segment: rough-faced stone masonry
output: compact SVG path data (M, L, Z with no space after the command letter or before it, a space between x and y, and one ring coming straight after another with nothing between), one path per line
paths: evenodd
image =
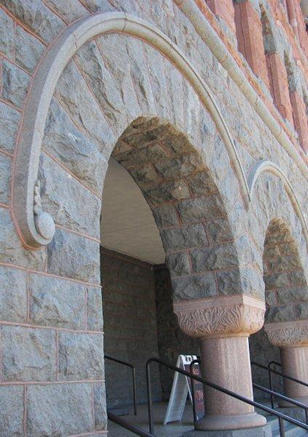
M308 335L307 178L307 67L308 40L298 1L219 1L59 0L0 0L0 351L0 436L95 436L107 434L103 332L100 254L100 214L104 179L110 155L127 169L142 191L152 211L161 236L171 277L174 304L183 320L197 320L190 335L213 335L213 329L204 321L208 313L217 326L216 332L250 334L262 328L265 301L269 308L265 318L270 334L278 323L291 322L298 328L296 340L288 334L289 342L307 348ZM222 328L220 308L226 312L234 304L239 308L239 319ZM55 235L44 232L54 221ZM199 313L193 309L199 303L204 310ZM42 88L44 100L34 93ZM107 22L114 26L103 32ZM24 232L29 223L31 232Z

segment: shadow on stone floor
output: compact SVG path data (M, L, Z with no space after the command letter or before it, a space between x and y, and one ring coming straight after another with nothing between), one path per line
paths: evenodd
M193 430L193 420L192 407L190 403L187 403L182 420L182 422L175 422L163 425L164 418L167 407L167 403L156 403L154 406L154 412L155 434L161 437L181 437L183 433L188 431ZM121 416L142 429L148 431L148 422L147 405L138 405L138 412L137 416L131 415ZM137 435L110 421L108 421L108 437L132 437Z

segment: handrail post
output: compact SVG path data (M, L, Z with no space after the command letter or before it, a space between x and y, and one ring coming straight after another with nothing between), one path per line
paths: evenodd
M108 419L116 423L126 429L139 436L144 437L155 437L154 435L145 431L132 423L129 422L122 417L114 414L108 411Z
M279 419L279 425L280 437L285 437L285 432L283 419L281 417L277 418Z
M132 378L133 394L134 414L135 415L137 415L137 406L136 387L136 371L135 366L130 363L120 359L112 357L106 354L104 356L105 359L110 360L114 362L125 366L130 368L132 371Z
M137 414L137 407L136 390L136 374L135 367L132 367L132 372L133 390L133 394L134 412L135 417Z
M149 428L149 432L152 434L154 434L154 427L152 409L152 401L151 384L151 380L150 365L151 361L149 359L146 364L146 376L147 388L148 408Z
M269 386L270 390L273 390L272 381L272 376L270 364L272 363L269 363L268 366L268 372L269 382ZM271 402L271 406L274 410L274 398L272 392L270 396Z
M195 396L194 385L194 381L192 377L190 378L191 384L192 404L193 408L193 413L194 427L194 429L197 421L197 420L195 404ZM193 360L190 364L190 372L193 376L193 368L195 364L200 363L200 361L196 359L197 360Z

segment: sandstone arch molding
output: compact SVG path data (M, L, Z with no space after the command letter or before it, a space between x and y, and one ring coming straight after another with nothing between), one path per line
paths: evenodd
M37 184L38 166L45 123L50 103L57 82L65 66L78 49L87 41L100 34L115 32L119 32L140 38L164 54L188 80L211 115L223 139L232 163L237 175L242 193L247 205L249 201L249 191L247 181L236 149L227 126L220 112L208 87L195 70L188 60L172 42L168 37L152 25L141 19L122 13L103 13L84 18L69 27L56 41L47 53L39 65L34 77L31 88L26 101L17 149L13 177L12 202L12 211L18 234L26 247L30 249L46 245L52 240L54 232L54 223L52 217L42 210L40 203L39 188Z
M289 180L282 170L274 163L268 160L262 160L257 163L253 168L250 173L248 178L248 182L250 199L252 199L255 186L259 177L265 172L269 172L275 175L281 179L284 185L287 194L292 204L295 211L301 222L303 230L307 245L308 247L308 227L303 213L301 207L294 190Z

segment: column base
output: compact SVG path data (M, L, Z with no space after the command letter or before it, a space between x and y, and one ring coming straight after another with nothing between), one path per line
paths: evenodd
M183 433L181 437L272 437L272 429L270 424L266 424L266 425L255 428L249 428L233 430L216 430L206 431L194 430Z
M265 417L254 412L254 413L243 414L239 415L225 415L227 416L219 415L207 415L196 424L196 430L235 430L247 428L253 428L262 426L266 425L267 422Z

